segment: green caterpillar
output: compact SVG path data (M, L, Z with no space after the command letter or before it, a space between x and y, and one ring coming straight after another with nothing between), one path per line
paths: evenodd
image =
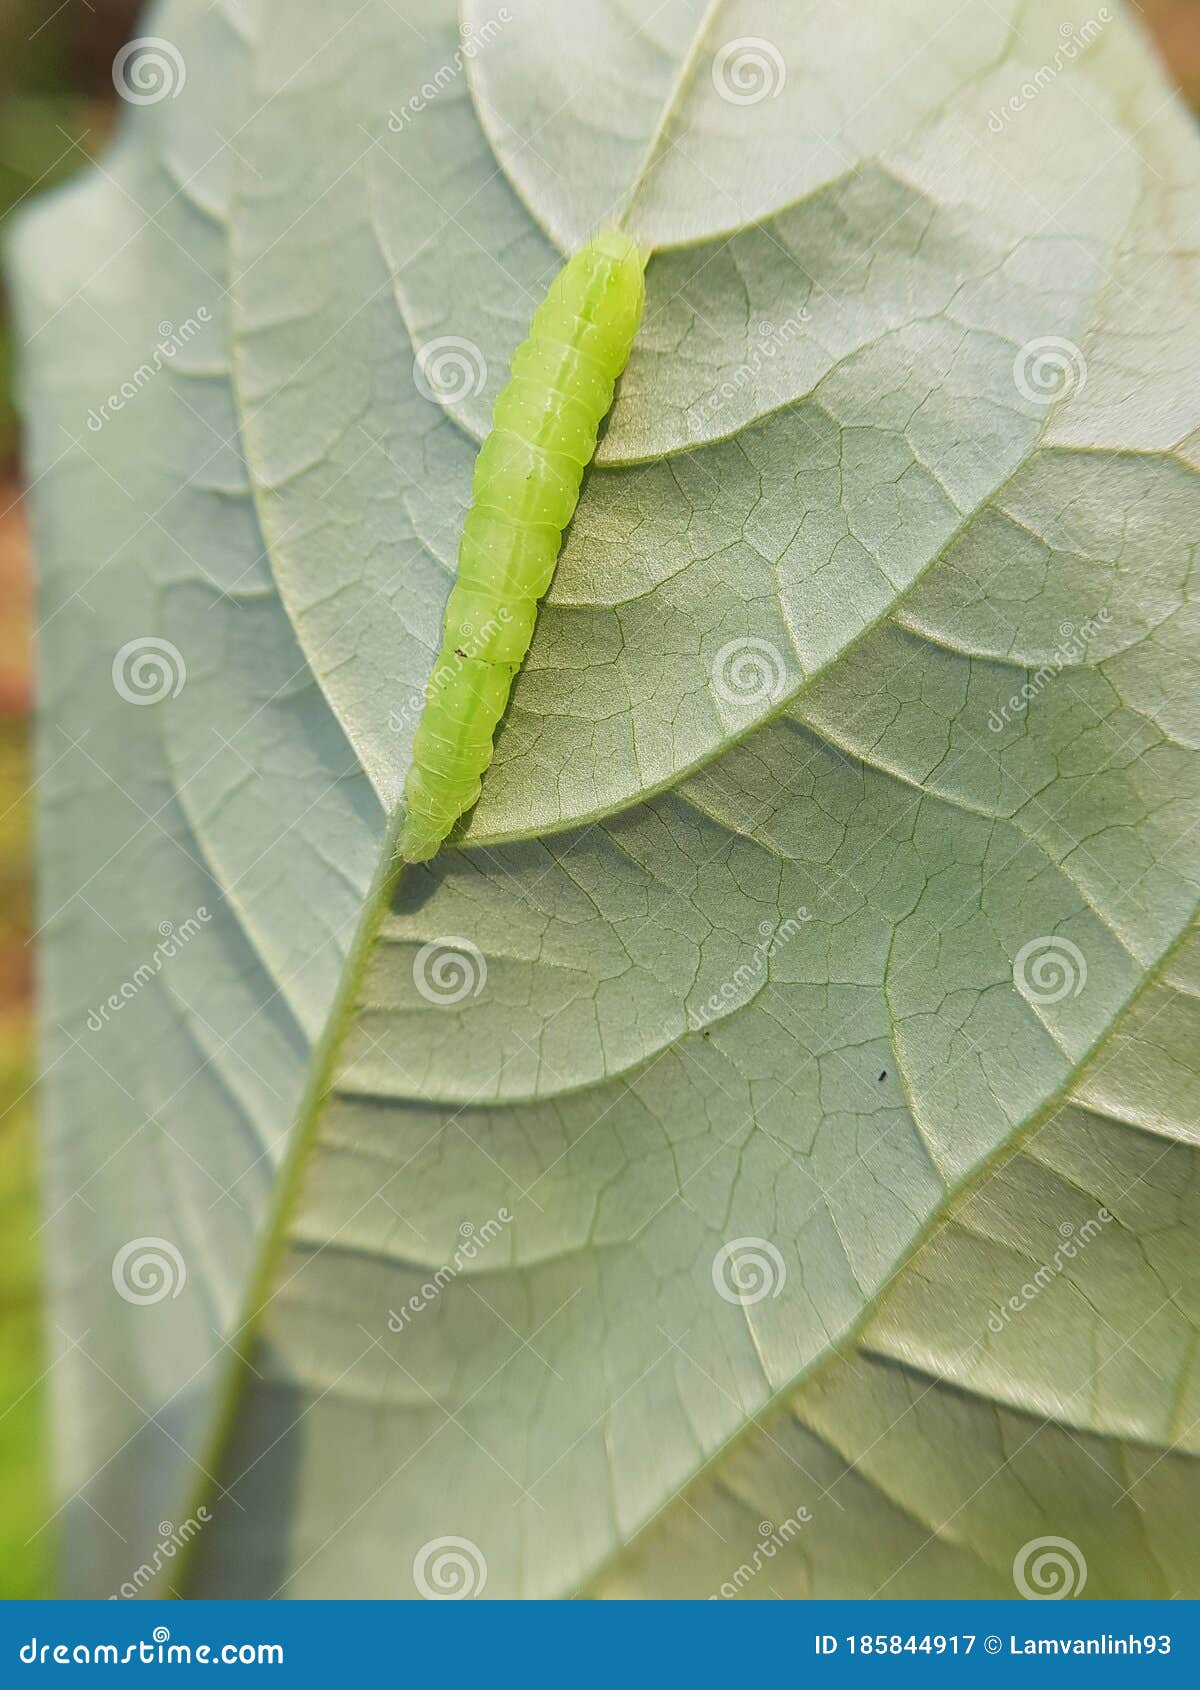
M604 231L571 259L555 278L512 362L510 379L495 401L493 424L475 463L472 500L459 547L457 580L446 604L442 642L416 732L405 790L406 812L399 850L404 860L417 863L433 856L457 820L477 802L483 773L492 759L494 734L532 637L539 601L549 586L566 527L576 508L581 481L638 329L644 302L643 274L647 255L619 231Z

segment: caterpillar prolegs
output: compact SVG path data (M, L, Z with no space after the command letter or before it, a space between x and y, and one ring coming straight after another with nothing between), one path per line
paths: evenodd
M494 734L534 632L538 602L549 586L567 524L575 511L583 474L595 451L597 434L629 355L643 312L645 253L621 232L602 232L563 267L533 317L528 337L513 355L510 379L496 399L491 427L474 467L472 503L461 535L457 579L446 606L442 641L413 743L400 855L412 863L432 858L458 818L475 804L493 749Z

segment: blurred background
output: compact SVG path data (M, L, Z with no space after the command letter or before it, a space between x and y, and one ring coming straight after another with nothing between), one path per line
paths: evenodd
M14 357L7 303L0 297L0 1498L0 1598L49 1594L53 1550L42 1350L42 1316L38 1291L40 1240L33 1133L31 1002L33 983L30 852L34 790L27 737L33 621L28 534L22 495L19 431L12 389ZM112 61L144 10L137 0L0 0L0 216L6 221L23 201L79 170L103 148L115 118ZM1200 108L1200 0L1130 0L1151 30L1193 111Z
M7 300L0 301L0 1498L0 1598L47 1594L53 1548L46 1438L46 1410L38 1287L41 1237L35 1184L31 1001L33 979L30 854L33 792L27 729L30 701L32 618L28 532L21 494L19 435L12 388L14 356ZM114 119L113 57L133 30L141 8L136 0L0 0L0 216L6 222L23 201L79 170L103 146Z

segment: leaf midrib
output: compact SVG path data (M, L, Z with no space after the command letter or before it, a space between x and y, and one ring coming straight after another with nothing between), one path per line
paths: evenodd
M376 939L403 866L397 847L404 810L398 806L385 827L372 883L340 975L335 997L319 1043L313 1048L309 1079L277 1181L275 1204L245 1305L245 1312L228 1343L230 1355L213 1424L214 1428L201 1467L204 1477L190 1498L189 1518L220 1484L215 1478L232 1439L246 1378L252 1371L252 1356L262 1317L276 1294L277 1272L290 1242L290 1222L302 1190L309 1160L316 1143L324 1105L332 1089L337 1059L357 1008L357 998ZM179 1586L186 1587L195 1552L191 1541L181 1556Z
M670 123L679 106L716 15L726 0L711 0L684 54L631 185L626 191L620 214L622 224L631 212L657 158ZM863 155L851 166L811 190L784 201L752 223L707 229L702 235L665 241L654 248L658 252L689 251L715 242L727 243L747 228L758 227L797 208L818 193L856 173L865 164L874 162L887 169L886 161L879 155ZM938 121L961 94L1012 60L1026 12L1030 11L1035 0L1015 0L1007 34L992 60L976 69L897 138L901 143L926 125ZM486 116L491 106L476 82L482 71L482 58L477 56L467 61L467 82L479 126L507 186L547 242L566 257L566 250L525 194L522 184L508 173ZM1095 52L1099 37L1087 43L1063 74L1075 74Z

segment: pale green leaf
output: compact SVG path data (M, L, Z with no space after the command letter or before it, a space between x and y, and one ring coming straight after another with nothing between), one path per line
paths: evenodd
M44 1118L66 1588L104 1596L153 1562L154 1588L198 1595L413 1596L431 1542L468 1538L493 1595L1008 1595L1026 1543L1066 1537L1090 1567L1086 1595L1197 1594L1195 1525L1196 783L1196 139L1130 24L1044 6L802 6L669 4L642 27L604 0L563 9L417 6L172 0L152 21L188 64L186 87L133 113L104 166L29 216L15 248L41 566ZM614 214L651 244L647 316L472 817L434 863L392 877L393 827L481 431L532 308L563 253ZM159 1240L177 1293L143 1304L117 1293L113 1259L134 1240ZM766 41L785 72L753 102L721 97L728 43ZM113 660L144 639L166 641L167 695L147 706L120 696ZM467 379L444 406L413 373L449 337ZM160 1526L210 1512L186 1559L154 1561ZM730 1295L728 1254L740 1242L770 1279L763 1296ZM144 380L158 338L199 324Z

